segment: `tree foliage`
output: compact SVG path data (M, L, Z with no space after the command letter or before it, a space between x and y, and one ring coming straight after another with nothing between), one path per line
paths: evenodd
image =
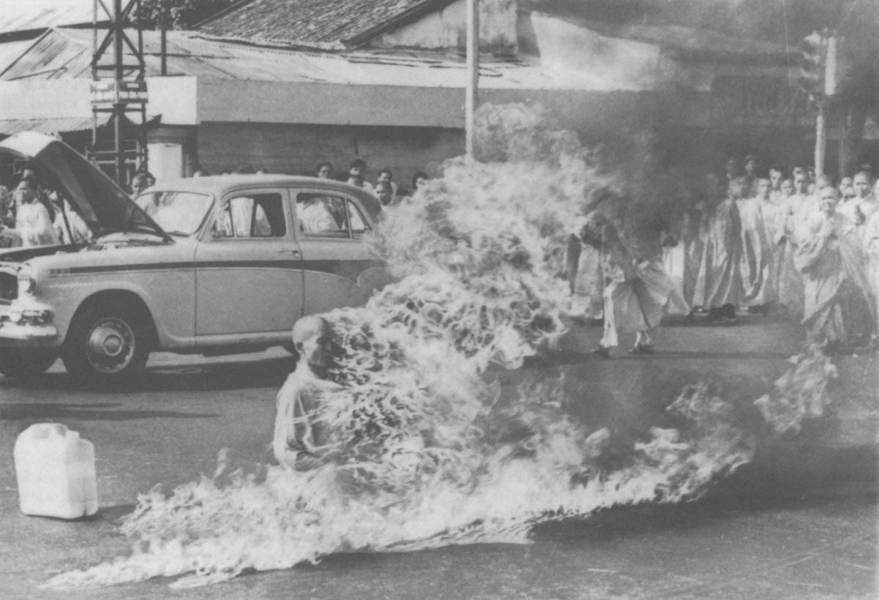
M191 29L199 22L224 9L231 5L236 0L141 0L140 12L135 17L142 26L149 28L157 28L161 26L163 17L168 28L181 29Z

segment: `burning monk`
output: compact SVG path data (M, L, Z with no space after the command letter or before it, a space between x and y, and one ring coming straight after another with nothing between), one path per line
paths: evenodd
M812 214L805 224L807 234L798 247L794 258L796 266L803 274L805 287L805 314L803 320L810 340L827 345L829 350L837 349L841 346L857 345L868 341L873 330L873 319L869 285L863 266L865 262L857 235L835 211L837 198L835 189L826 186L821 192L819 210Z
M322 420L320 412L322 395L340 388L337 384L325 378L330 361L330 354L327 347L326 320L316 316L306 316L296 322L292 331L293 343L300 357L296 368L288 377L277 396L277 407L272 448L274 455L281 465L291 469L308 470L330 459L336 447L330 438L328 430Z
M650 353L655 350L649 333L660 324L664 306L670 301L686 304L675 291L675 284L663 269L659 258L643 259L634 256L622 241L615 226L604 216L597 212L592 212L580 232L581 241L599 250L606 284L604 291L604 331L596 353L605 358L609 358L611 349L619 345L619 334L634 332L636 337L631 353Z

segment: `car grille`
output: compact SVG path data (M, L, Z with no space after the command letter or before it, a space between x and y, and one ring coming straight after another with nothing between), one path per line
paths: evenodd
M0 271L0 303L7 303L17 298L18 286L17 276L7 272Z

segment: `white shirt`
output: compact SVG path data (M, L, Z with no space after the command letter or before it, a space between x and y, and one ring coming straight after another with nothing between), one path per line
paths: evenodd
M44 205L36 200L29 203L22 203L18 208L16 219L16 228L21 235L23 247L55 244L58 241L48 211Z

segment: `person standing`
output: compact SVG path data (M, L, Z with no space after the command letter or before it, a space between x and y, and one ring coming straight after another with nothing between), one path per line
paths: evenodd
M374 192L376 196L379 200L382 206L386 208L397 205L398 201L395 197L391 183L387 181L379 181L376 185Z
M723 320L732 321L736 320L736 308L742 305L744 295L740 268L741 252L741 221L736 202L741 199L744 191L744 181L739 177L730 182L727 196L716 205L707 216L705 224L705 239L693 304L702 307L708 311L708 319L712 321Z
M370 193L374 194L375 192L373 187L365 178L366 169L367 169L365 161L361 159L356 159L350 163L349 168L347 183L364 189Z
M789 200L793 218L790 232L793 237L793 242L798 245L807 234L806 230L811 217L818 209L819 202L817 194L809 190L814 184L810 179L805 169L799 167L794 170L794 194Z
M749 181L745 178L743 183L745 196L736 202L741 221L741 243L740 268L742 279L745 303L748 304L748 298L755 294L755 288L760 286L762 277L761 260L762 247L761 240L761 227L759 223L759 214L760 206L757 194L751 195L747 193L750 188Z
M21 238L22 246L27 247L49 245L58 243L52 221L47 208L37 199L37 189L35 183L30 179L22 179L16 189L16 200L17 208L15 228Z
M334 174L334 168L331 162L326 161L318 164L318 165L315 171L315 176L319 178L326 179L332 179Z
M613 349L619 345L620 334L635 333L635 339L630 353L653 353L654 349L651 332L659 326L664 308L674 296L674 284L663 269L659 258L642 258L634 255L620 237L617 228L604 216L594 210L588 217L580 232L580 238L583 243L599 250L605 282L604 295L604 333L595 352L603 358L609 358Z
M398 188L396 182L393 181L393 176L391 170L388 168L384 168L379 171L377 178L375 187L377 192L379 184L385 183L390 186L391 194L391 204L396 204L398 196Z
M871 174L865 171L861 171L854 176L853 183L856 195L857 211L863 216L858 218L862 224L874 214L879 207L879 203L873 191L873 182Z
M749 199L757 195L758 166L756 157L752 154L749 154L745 156L743 163L744 167L744 197Z
M824 345L827 350L832 351L848 346L856 346L866 343L870 339L875 327L871 294L864 269L864 261L859 237L843 225L835 212L838 192L830 186L821 189L819 210L812 215L807 225L807 235L797 249L795 260L797 268L803 273L805 294L804 324L809 340Z
M767 179L759 179L758 184L758 194L752 201L749 218L753 220L744 237L748 238L747 245L754 249L754 265L749 283L750 287L746 292L745 301L752 312L766 312L777 299L777 277L779 250L776 226L780 209L779 205L771 200L771 182ZM744 224L743 231L747 231Z
M781 168L777 166L770 168L769 174L770 188L770 197L773 203L779 204L783 198L782 185L785 181L783 172Z
M872 293L873 299L873 309L874 317L879 318L879 211L873 213L867 221L864 228L863 237L864 246L867 257L867 276Z
M15 218L16 208L13 193L0 181L0 227L6 227L13 228L15 225Z
M734 157L730 156L727 160L725 164L725 172L727 183L728 183L740 176L740 169L738 161Z
M778 278L778 300L782 307L794 318L801 319L803 312L803 284L802 275L796 267L793 260L799 241L800 220L803 214L807 214L811 201L806 192L809 184L806 170L801 167L794 168L792 185L783 184L783 190L789 194L780 206L778 213L776 227L778 243L780 247Z
M420 188L426 184L429 180L429 176L424 171L418 171L413 174L411 182L412 187L410 193L413 194Z

